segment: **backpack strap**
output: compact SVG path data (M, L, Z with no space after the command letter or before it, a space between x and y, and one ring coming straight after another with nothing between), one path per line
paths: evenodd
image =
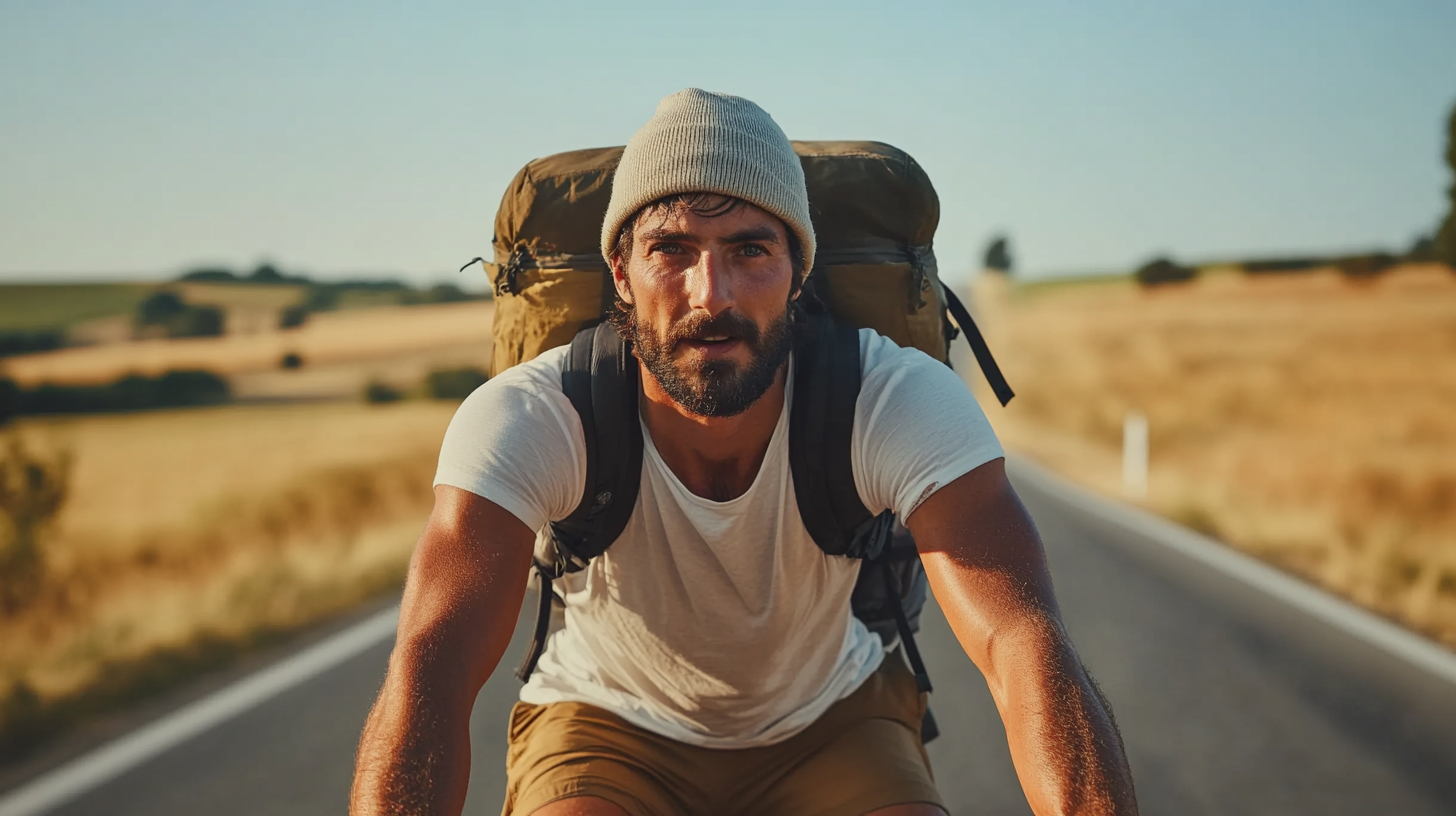
M604 323L580 331L572 340L562 378L563 391L580 417L585 441L586 471L582 497L572 514L551 524L549 546L535 557L533 566L539 578L537 619L533 639L517 675L522 682L528 680L544 650L550 623L554 579L584 569L592 559L602 554L623 532L635 507L640 488L643 442L638 411L639 369L630 347L611 325Z
M950 288L944 288L947 307L963 334L987 380L1001 405L1005 407L1015 395L995 361L984 338L977 327L968 310Z
M800 515L813 540L825 553L863 559L867 568L881 570L900 636L920 690L929 693L931 684L902 603L898 586L890 567L890 537L895 519L891 511L873 515L860 500L854 480L852 457L852 434L861 378L859 330L837 323L822 313L807 315L799 343L790 420L790 468Z

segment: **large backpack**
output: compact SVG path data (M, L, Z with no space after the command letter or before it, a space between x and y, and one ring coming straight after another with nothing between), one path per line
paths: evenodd
M817 244L816 259L800 298L808 317L796 345L794 397L790 417L790 465L799 511L813 540L826 553L864 559L874 567L862 569L851 600L853 612L890 646L898 636L922 691L931 685L913 637L928 590L913 539L889 511L873 516L859 499L850 460L851 436L861 373L857 329L866 327L948 363L948 342L963 333L1002 405L1014 396L964 306L940 281L931 244L939 217L939 200L924 170L905 152L877 142L793 142L805 172ZM603 318L614 302L613 278L599 250L600 229L610 196L610 180L622 153L621 147L576 151L534 160L519 172L504 194L495 222L494 263L486 263L496 291L492 375L565 343L571 346L562 378L563 390L581 417L587 450L587 476L581 501L568 518L552 523L549 550L536 553L540 605L533 642L517 676L527 680L543 650L550 622L554 578L582 569L620 536L634 510L640 486L643 444L637 406L639 372L629 346Z

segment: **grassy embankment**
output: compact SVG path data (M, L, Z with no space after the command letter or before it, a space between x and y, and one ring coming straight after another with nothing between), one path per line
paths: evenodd
M1456 647L1456 276L1443 268L1411 266L1362 282L1326 270L1287 275L1212 274L1187 284L1140 289L1129 280L1008 287L995 275L977 283L978 307L990 341L1018 395L1007 411L987 411L1003 441L1085 485L1113 496L1121 491L1121 436L1126 413L1139 410L1149 418L1151 444L1148 507Z
M226 374L249 397L340 396L346 399L312 404L249 405L117 415L21 419L0 433L0 444L16 437L45 460L65 452L71 459L68 497L57 520L41 531L46 570L38 591L20 610L0 615L0 762L19 755L77 720L149 693L397 584L431 505L430 483L441 437L456 403L417 401L370 407L357 401L364 382L383 373L409 385L438 365L489 360L490 303L466 303L321 314L300 329L200 339L125 342L10 358L2 367L20 382L105 382L127 373L195 367ZM290 351L304 356L303 369L279 371L279 356Z
M380 407L351 404L252 406L20 422L14 430L32 450L72 452L71 493L57 522L45 538L46 570L39 594L18 613L0 619L0 760L77 719L154 690L249 647L397 585L431 504L430 481L441 435L455 404L419 401Z

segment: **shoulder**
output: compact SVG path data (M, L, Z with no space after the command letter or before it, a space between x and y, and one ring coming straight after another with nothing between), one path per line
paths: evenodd
M451 421L442 444L435 484L448 484L490 499L512 512L534 530L547 521L565 516L579 496L585 470L585 446L580 418L561 388L561 373L568 350L564 347L546 352L530 362L515 366L477 388L461 405Z
M853 452L856 482L863 502L872 510L892 509L904 520L934 490L1003 453L990 425L967 386L950 367L916 349L899 347L891 340L869 329L860 330L862 377L854 424Z

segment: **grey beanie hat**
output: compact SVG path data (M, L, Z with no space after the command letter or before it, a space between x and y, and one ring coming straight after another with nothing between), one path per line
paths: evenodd
M601 246L604 258L612 255L621 227L644 206L664 197L681 193L706 192L735 197L751 203L780 218L796 235L804 253L805 273L814 265L815 242L803 169L791 143L766 111L745 98L688 88L662 99L651 119L628 142L614 176L610 201L602 227Z

